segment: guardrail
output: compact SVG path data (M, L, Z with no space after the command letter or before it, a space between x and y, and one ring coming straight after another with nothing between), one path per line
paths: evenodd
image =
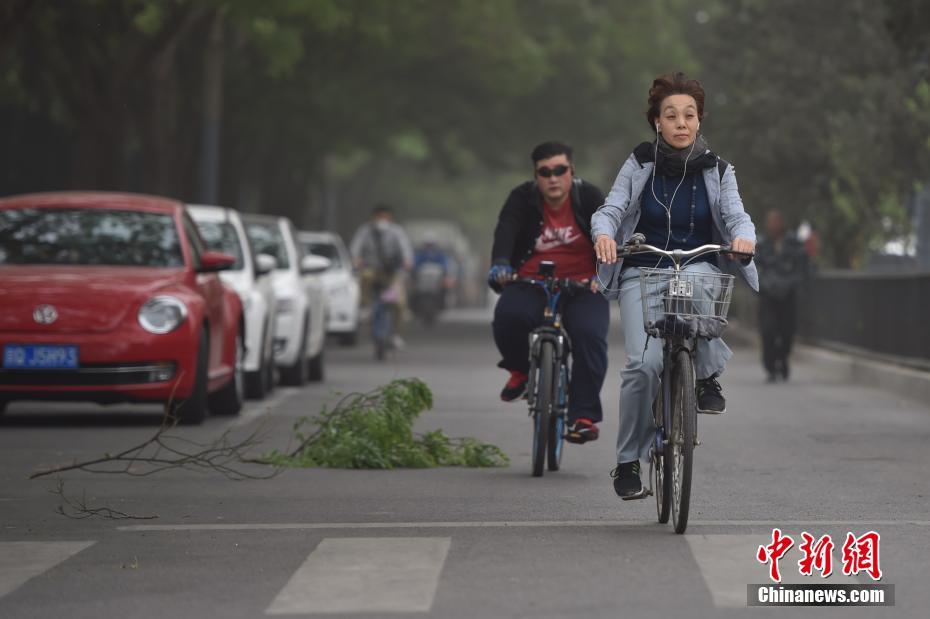
M914 274L875 274L847 271L821 271L807 280L798 293L797 335L802 340L832 348L867 352L884 359L924 368L930 367L930 273ZM740 285L735 292L732 313L743 326L756 328L758 296L752 294L745 285Z

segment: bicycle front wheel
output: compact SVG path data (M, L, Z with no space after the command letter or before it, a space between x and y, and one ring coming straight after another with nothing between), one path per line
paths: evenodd
M550 414L550 424L548 440L548 471L556 471L560 469L565 431L565 420L562 413L565 402L563 398L567 399L568 383L568 375L567 368L559 363L553 370L556 378L554 389L554 396L553 401L558 411L552 410Z
M534 477L542 477L545 468L548 442L554 437L550 437L550 419L552 415L553 385L554 381L553 370L554 351L552 343L543 341L540 345L535 385L536 389L533 417L534 427L532 473Z
M654 458L654 484L658 522L663 524L668 522L670 516L672 495L672 458L667 456L667 445L656 442ZM659 391L653 403L653 411L655 423L658 429L664 425L663 392L664 386L660 385ZM664 427L663 432L664 437L668 437L668 429Z
M681 534L686 530L688 519L692 474L694 439L696 420L695 383L692 359L688 351L682 350L677 353L672 378L672 425L669 444L670 450L666 450L667 456L672 458L672 517L675 532Z

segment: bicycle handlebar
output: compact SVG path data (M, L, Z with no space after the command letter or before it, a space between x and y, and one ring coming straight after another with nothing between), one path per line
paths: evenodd
M557 288L569 292L583 291L590 290L590 283L586 284L574 279L566 278L534 278L514 276L508 283L526 283L536 285L543 285L551 282L553 288Z
M618 257L641 253L652 253L667 257L672 260L675 264L680 264L682 259L695 257L713 252L720 253L728 253L745 259L750 260L754 257L754 253L733 250L728 246L713 244L706 244L690 250L665 250L652 245L642 243L626 244L617 250Z

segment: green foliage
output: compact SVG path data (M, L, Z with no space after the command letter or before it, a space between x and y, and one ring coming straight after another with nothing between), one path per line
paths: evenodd
M440 429L418 436L413 431L413 424L422 412L433 407L432 394L427 385L418 378L396 380L372 392L345 396L331 409L324 408L316 418L301 417L293 427L300 446L287 454L274 450L264 458L268 463L280 466L367 469L424 468L440 466L493 467L509 465L509 459L498 447L469 438L457 439L448 437Z
M918 11L928 11L921 0L825 0L813 3L802 0L767 2L756 0L720 0L710 13L709 23L693 32L693 44L708 93L707 118L702 127L716 150L735 164L745 205L759 225L766 210L779 209L794 223L806 218L822 236L825 262L841 268L856 266L869 249L908 232L909 223L904 204L916 181L928 174L927 114L930 109L922 100L921 73L926 71L924 42L930 41L930 21L918 19Z

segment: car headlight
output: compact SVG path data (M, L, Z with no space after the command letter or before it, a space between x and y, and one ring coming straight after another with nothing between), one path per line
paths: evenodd
M186 305L178 298L171 296L156 296L149 300L140 308L138 318L139 323L146 331L156 334L165 334L174 330L184 321L188 313Z
M294 311L296 306L294 298L288 297L277 298L276 312L280 314L290 313Z

